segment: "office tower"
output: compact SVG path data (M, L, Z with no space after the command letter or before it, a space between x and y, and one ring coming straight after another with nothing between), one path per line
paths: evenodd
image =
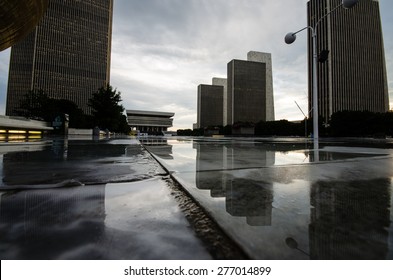
M113 0L87 0L83 1L77 0L50 0L46 13L37 27L22 41L12 47L11 53L6 110L6 115L17 115L21 99L31 90L42 90L51 98L71 100L86 113L92 112L87 104L92 95L99 88L109 83L112 23Z
M219 126L223 125L223 104L224 86L218 85L206 85L202 84L198 86L197 114L197 128L205 128L211 126Z
M362 0L350 10L340 8L321 21L317 30L317 50L320 60L323 49L329 51L327 61L318 63L317 70L319 115L327 121L333 113L346 110L355 111L385 112L389 110L388 89L383 40L379 7L379 2L375 0ZM308 15L308 24L312 26L324 15L341 4L341 0L312 0L307 3ZM312 45L311 34L309 33L308 47L309 73L309 108L311 111L312 103Z
M228 111L227 105L228 103L226 99L228 98L227 91L227 79L225 78L220 78L214 77L212 80L212 85L221 86L223 87L223 126L225 126L228 124L225 122L228 117L229 109Z
M223 106L228 109L227 118L223 124L232 125L237 122L243 122L256 123L262 121L274 121L274 108L271 54L251 51L247 54L248 61L238 60L233 60L228 63L228 82L227 95L224 99L227 104Z

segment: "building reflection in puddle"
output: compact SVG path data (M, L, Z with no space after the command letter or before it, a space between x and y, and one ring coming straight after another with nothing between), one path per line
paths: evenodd
M196 187L199 189L210 190L211 197L224 197L226 211L231 215L237 217L245 217L247 224L254 226L271 226L272 212L273 192L271 183L261 182L250 180L243 178L235 178L229 174L221 172L222 176L203 171L207 169L212 170L227 170L245 167L245 159L254 159L258 160L258 165L274 165L275 152L263 150L254 145L249 144L237 146L217 144L208 144L194 143L193 148L197 150L196 163Z
M379 164L372 161L362 159L347 162L348 159L369 157L379 155L371 153L346 153L339 149L335 151L324 150L319 153L319 160L329 164L310 164L313 160L313 154L296 147L267 147L253 143L240 144L231 142L194 142L191 147L196 151L194 185L199 192L208 191L211 201L203 201L209 198L192 190L192 169L187 169L191 163L184 163L184 169L176 167L179 172L174 173L178 178L191 184L188 190L200 199L203 206L208 207L219 223L236 237L249 254L256 258L291 259L301 258L322 259L384 259L391 258L393 249L388 231L391 231L391 187L392 175L390 158L384 159L379 171L370 176L371 172L361 173L372 164ZM184 158L184 154L176 154L181 149L173 148L174 162L179 157ZM165 161L171 170L171 161ZM351 174L346 175L345 170L350 170ZM336 160L342 164L330 163ZM224 204L221 208L217 204ZM243 218L241 223L238 218ZM358 173L362 175L353 176Z
M270 226L272 222L272 205L273 199L272 184L260 182L254 182L250 180L242 179L239 179L230 181L230 187L226 197L226 211L233 216L237 216L246 217L247 224L251 226Z
M140 141L140 143L146 147L149 151L164 159L173 159L172 152L172 145L168 144L168 143L167 139L155 138L148 138L144 139L142 138L138 140Z
M1 236L0 251L0 259L42 259L46 260L59 259L104 259L108 260L133 259L145 260L160 259L211 259L200 240L196 238L186 219L174 200L165 181L160 178L155 178L147 180L129 183L121 183L56 189L34 190L0 193L0 232Z
M3 193L0 197L0 221L2 241L0 248L1 259L54 259L71 257L60 253L69 252L81 248L88 248L90 244L96 244L104 232L105 210L105 188L101 186L85 186L62 189L33 190ZM86 258L101 258L89 251ZM84 257L79 254L79 258Z
M311 222L309 227L310 241L310 254L312 259L386 259L388 254L389 233L391 201L391 179L383 178L374 180L362 181L319 181L313 184L311 188Z
M80 140L54 139L47 143L37 144L29 144L14 146L9 145L1 147L0 151L2 164L1 172L2 176L2 180L0 188L7 189L17 188L21 189L26 188L31 188L32 185L38 185L52 187L48 185L62 184L68 181L80 182L80 184L101 184L111 182L119 182L140 180L153 177L157 174L161 174L163 170L140 145L129 144L103 140L104 141Z
M82 140L70 141L57 139L48 143L29 145L8 146L0 148L2 181L0 187L0 259L207 259L211 258L195 235L171 194L167 181L162 179L165 172L160 166L140 144L132 144L127 140L100 141ZM69 181L76 181L78 185L62 184Z

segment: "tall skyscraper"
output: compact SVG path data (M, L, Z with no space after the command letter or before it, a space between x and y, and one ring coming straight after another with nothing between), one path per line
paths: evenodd
M224 120L224 125L232 125L237 122L249 122L256 123L260 121L274 121L274 105L273 92L272 63L271 54L251 51L247 56L247 61L239 60L233 60L228 63L227 73L228 77L227 95L224 99L226 103L224 106L228 111L226 120Z
M11 53L6 110L6 115L17 115L21 99L31 90L43 90L50 98L63 99L74 101L86 114L92 112L87 104L93 93L110 81L110 65L111 45L113 0L50 0L46 13L37 27L22 41L12 47Z
M202 84L198 86L197 115L197 128L204 128L210 126L217 126L223 124L223 97L224 87L220 85L206 85Z
M212 77L212 85L218 86L222 86L223 88L223 100L222 109L223 114L221 124L224 126L226 126L225 120L229 117L227 116L229 112L227 107L228 103L226 99L228 98L227 91L227 79L225 78Z
M384 48L379 5L378 0L363 0L350 10L340 8L320 22L317 32L317 51L319 55L324 50L329 51L327 62L318 63L317 71L318 83L318 106L319 114L327 121L333 113L346 110L355 111L385 112L389 110L389 102ZM324 15L341 4L341 0L312 0L307 3L308 17L308 25L313 26ZM308 47L309 75L309 110L312 106L312 45L311 34L309 33Z

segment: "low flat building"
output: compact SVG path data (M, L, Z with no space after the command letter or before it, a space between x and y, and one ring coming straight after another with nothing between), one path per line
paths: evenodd
M126 110L128 123L132 130L136 130L140 133L146 133L152 135L162 135L168 128L173 126L173 118L176 113L166 112L146 111L134 110Z

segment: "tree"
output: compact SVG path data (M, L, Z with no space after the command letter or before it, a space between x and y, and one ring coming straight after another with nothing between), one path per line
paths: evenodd
M29 119L46 120L46 109L48 108L49 98L45 92L41 89L39 90L29 90L24 96L21 100L20 103L19 109L16 110L16 113Z
M384 113L380 113L365 111L341 111L333 114L330 122L331 132L332 136L338 136L361 137L370 136L379 137L393 134L392 128L393 122L393 116L391 112Z
M102 129L108 129L109 131L116 132L128 133L130 130L129 126L128 126L126 117L123 113L124 111L124 107L118 103L122 101L121 97L121 93L114 89L108 83L108 85L99 89L98 90L89 101L88 104L92 109L92 113L94 121L94 125L99 127Z
M88 128L92 126L89 121L89 116L85 115L82 109L81 109L73 102L69 100L63 99L50 99L48 104L49 104L47 112L48 112L48 119L52 120L61 113L69 115L69 127L76 128Z
M17 114L25 117L30 119L43 120L47 122L51 122L60 114L68 114L70 122L69 125L70 127L79 128L87 128L92 126L89 123L88 117L83 112L73 101L62 99L57 99L51 98L41 89L39 90L30 90L23 98L20 103L20 108L17 112Z

